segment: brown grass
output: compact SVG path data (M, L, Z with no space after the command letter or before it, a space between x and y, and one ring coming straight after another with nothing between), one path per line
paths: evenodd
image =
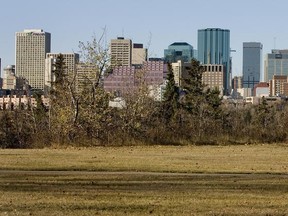
M2 169L23 171L0 171L0 215L149 215L288 215L288 177L287 173L288 159L288 149L286 145L259 145L257 146L191 146L179 147L175 146L133 147L74 149L10 150L0 150L0 163ZM33 171L28 170L55 170L51 172ZM94 172L90 170L102 170L105 172ZM202 172L205 174L193 174L193 172ZM218 174L220 173L233 173L231 174ZM62 172L56 170L66 170Z
M288 173L288 145L278 145L256 145L224 146L153 146L147 147L143 146L131 147L107 147L85 148L50 149L0 150L0 159L1 169L41 170L75 170L134 171L167 172L179 172L184 173L197 172L212 173L216 172L241 173Z

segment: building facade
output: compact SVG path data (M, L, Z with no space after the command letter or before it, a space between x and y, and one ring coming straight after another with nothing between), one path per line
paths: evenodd
M132 62L132 42L130 39L126 39L123 37L119 37L116 39L112 39L110 44L111 60L111 65L112 67L119 66L131 66Z
M253 95L256 97L261 97L259 98L265 97L269 97L269 83L264 82L260 82L254 86L254 91Z
M204 71L202 75L202 82L205 86L207 88L213 89L217 89L220 91L220 95L223 95L224 87L224 67L223 65L211 64L204 64L203 67L204 67Z
M16 75L23 77L28 80L29 84L32 89L37 89L44 90L45 82L45 62L46 54L50 52L51 46L51 34L43 31L42 29L34 29L30 30L25 30L22 32L17 32L16 35Z
M21 77L17 77L15 74L15 65L8 65L8 66L4 68L4 72L5 76L3 79L3 82L2 89L11 90L27 90L29 89L28 85L28 81L25 78Z
M243 78L242 76L234 76L232 80L232 89L234 90L238 89L243 88L243 80L242 82Z
M215 64L224 66L224 94L229 96L231 87L231 77L230 54L230 30L217 28L209 28L203 29L198 30L198 60L203 64Z
M273 75L272 79L269 81L270 95L271 96L281 96L286 95L286 92L284 90L286 89L287 81L287 75Z
M143 48L143 44L133 44L132 53L132 65L142 65L146 60L147 62L147 57L148 53L146 48Z
M94 64L79 62L80 63L76 64L76 71L75 84L76 89L78 92L84 90L87 86L91 85L91 84L99 81L99 85L102 85L100 74L98 66Z
M104 78L104 87L105 91L115 94L117 96L123 95L123 94L132 92L134 91L135 83L135 73L136 69L135 66L116 66L118 67L114 67L113 72Z
M43 89L48 90L51 86L51 81L54 81L54 77L52 72L53 70L53 65L56 61L57 57L61 54L63 56L65 65L67 71L67 75L74 75L76 71L76 64L80 63L79 62L79 54L75 53L63 53L65 54L59 53L48 53L46 54L45 67L45 88Z
M157 86L163 83L167 75L167 64L166 64L162 61L146 61L141 69L138 69L137 74L138 72L135 82L136 80L136 85L140 85L143 83L146 85L152 85Z
M243 87L246 88L254 88L254 86L260 82L260 78L262 69L262 52L263 46L261 43L257 42L244 42L243 45Z
M264 65L264 80L265 82L269 82L273 77L273 75L288 75L288 50L271 50L273 51L265 56Z
M36 107L37 105L37 99L32 96L27 95L23 92L11 92L11 94L9 95L5 95L1 97L0 98L0 110L6 110L25 109L31 109L28 107ZM44 106L49 107L49 98L45 98L44 96L41 96Z
M193 57L193 46L185 42L176 42L168 46L168 49L165 49L164 52L164 56L165 62L174 63L180 60L184 62L191 62L191 61Z
M175 85L178 85L176 86L180 87L182 83L182 74L184 70L184 66L182 61L180 60L176 61L178 62L171 63L172 70L173 70Z
M129 66L119 66L114 68L111 74L107 75L104 79L104 89L108 92L113 93L117 96L122 96L123 94L132 93L136 91L140 86L145 85L150 87L148 88L154 88L164 83L164 80L167 73L167 65L162 61L145 61L141 67Z

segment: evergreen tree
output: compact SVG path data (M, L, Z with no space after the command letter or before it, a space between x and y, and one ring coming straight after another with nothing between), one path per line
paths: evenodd
M179 88L176 86L174 76L173 70L171 64L168 64L168 68L167 81L166 87L164 95L163 108L163 112L166 123L170 122L175 115L177 111L179 108Z
M35 133L43 132L46 128L47 130L48 122L48 110L46 106L44 104L42 99L41 94L40 92L35 92L34 95L33 95L36 101L36 107L34 107L32 108L34 121L35 122L35 126L34 127Z
M215 88L217 89L207 89L205 92L205 99L208 105L210 114L215 120L219 119L221 117L221 113L222 111L220 105L221 107L222 101L222 97L220 97L220 93L219 89Z
M196 140L201 142L206 141L214 141L217 134L215 132L215 128L221 128L221 121L218 119L221 119L221 106L220 108L222 98L219 97L219 93L220 93L218 89L208 89L202 81L202 76L204 71L204 67L197 60L193 59L190 66L186 68L188 73L187 78L184 78L184 83L183 90L185 94L182 101L183 108L188 112L185 119L189 124L191 128L189 129L192 133ZM213 140L206 140L211 138Z
M72 106L71 95L69 89L69 85L67 69L65 65L64 58L62 54L58 55L54 64L53 63L53 68L52 73L54 78L51 83L50 100L50 108L49 112L50 132L52 133L52 137L56 139L57 142L63 143L70 139L70 134L73 129L74 124L73 123L73 111Z
M195 59L192 59L190 67L186 68L188 72L188 76L187 77L183 79L184 83L183 88L185 95L183 103L183 107L189 112L197 115L199 112L199 105L204 102L205 98L204 91L204 85L202 82L202 75L204 71L204 67L200 65L200 62Z
M55 80L51 81L51 89L50 93L52 97L52 100L60 97L63 96L63 91L67 90L67 68L65 65L64 58L62 54L61 54L57 56L56 60L53 64L53 68L52 73L54 79Z

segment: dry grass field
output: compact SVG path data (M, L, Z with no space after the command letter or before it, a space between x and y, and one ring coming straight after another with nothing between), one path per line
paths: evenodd
M7 150L0 150L0 215L122 215L288 215L288 145L278 145L201 146L151 146L79 148L53 149Z

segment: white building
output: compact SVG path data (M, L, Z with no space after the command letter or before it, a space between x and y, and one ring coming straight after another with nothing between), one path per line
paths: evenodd
M17 32L16 35L16 75L19 77L23 77L27 79L31 88L44 90L45 80L45 63L46 53L50 53L51 43L51 37L50 33L45 32L41 29L33 29L29 30L25 30L22 32Z

